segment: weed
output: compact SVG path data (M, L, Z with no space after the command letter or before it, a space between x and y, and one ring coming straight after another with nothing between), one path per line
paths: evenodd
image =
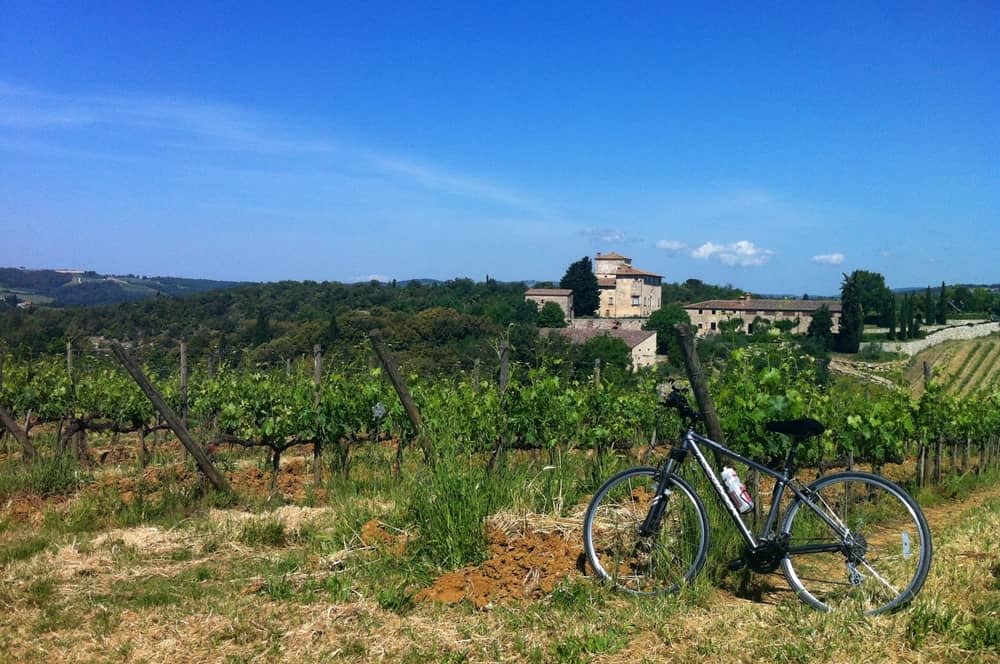
M238 535L238 540L242 543L252 547L261 546L277 547L284 545L286 541L286 533L284 525L278 520L269 518L261 519L248 519L242 526Z
M404 586L394 585L380 590L377 595L377 600L380 607L385 610L391 611L399 615L405 615L414 609L415 604L412 591Z
M42 578L34 581L29 584L26 589L26 603L30 606L41 608L51 603L56 591L56 582L50 578Z
M83 472L75 461L69 456L60 457L43 457L30 464L17 463L9 460L0 465L0 501L21 493L28 493L46 496L67 494L76 490L83 484L91 481L91 477Z
M0 566L7 565L14 561L25 560L30 558L47 547L49 543L48 539L38 536L32 536L25 539L6 544L0 548Z
M500 480L478 469L452 459L442 459L414 489L407 507L409 521L418 525L421 533L413 548L415 555L446 569L453 569L469 563L478 563L485 558L487 545L485 519L496 507Z
M618 651L628 643L628 636L626 630L616 625L610 625L605 629L581 635L571 635L560 640L551 646L550 653L554 661L572 663L590 661L594 655L612 654Z

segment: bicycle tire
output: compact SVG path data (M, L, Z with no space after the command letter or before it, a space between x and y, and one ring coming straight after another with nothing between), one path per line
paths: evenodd
M930 529L920 507L902 488L883 477L867 473L848 471L820 478L807 486L806 493L830 518L850 529L848 538L841 537L798 497L790 504L782 523L781 532L788 535L789 554L782 560L782 569L790 585L802 601L821 611L848 610L874 615L893 611L907 604L922 587L932 563L932 543ZM824 546L837 548L823 552L805 552L802 547Z
M589 505L584 520L584 546L591 569L602 579L627 592L640 595L654 595L675 592L692 580L705 564L710 537L708 516L702 501L689 484L675 474L668 477L668 501L653 535L643 536L638 531L649 510L661 472L653 467L636 467L618 473L599 488Z

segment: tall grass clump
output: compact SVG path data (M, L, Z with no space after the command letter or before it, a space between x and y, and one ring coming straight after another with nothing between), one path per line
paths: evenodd
M411 550L413 555L443 569L453 569L467 564L482 562L487 554L486 518L508 501L510 494L509 483L499 474L491 474L468 457L446 455L416 478L406 508L406 518L420 533Z
M9 498L18 494L28 493L46 496L70 493L89 480L89 476L84 474L75 460L68 456L61 457L42 457L31 463L9 462L0 465L0 500Z

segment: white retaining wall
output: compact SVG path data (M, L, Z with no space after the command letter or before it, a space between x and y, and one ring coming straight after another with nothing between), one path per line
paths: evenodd
M943 342L953 340L966 340L986 336L996 332L1000 332L1000 322L987 322L974 324L960 325L940 330L929 335L923 339L908 341L868 342L862 346L879 346L883 351L896 352L901 352L912 356L925 349Z

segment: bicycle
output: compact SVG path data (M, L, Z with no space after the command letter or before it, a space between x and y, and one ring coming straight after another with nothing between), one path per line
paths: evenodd
M813 419L771 421L765 426L768 431L789 436L792 442L779 471L748 458L693 430L700 418L679 389L674 388L664 403L676 409L686 423L686 432L659 467L643 466L623 470L600 487L589 504L584 519L584 545L590 565L600 578L627 592L640 595L672 593L691 582L705 564L710 541L709 519L702 499L678 471L688 456L692 454L745 542L743 556L729 565L731 569L747 568L757 573L773 573L780 567L789 584L803 602L821 611L853 609L872 615L896 610L911 601L924 583L932 561L931 533L920 507L901 487L878 475L853 470L821 477L804 487L796 478L795 452L801 443L824 432L825 426ZM760 533L756 536L745 523L733 498L727 492L700 446L744 464L775 480L770 507ZM791 491L790 502L782 514L781 503L787 491Z

